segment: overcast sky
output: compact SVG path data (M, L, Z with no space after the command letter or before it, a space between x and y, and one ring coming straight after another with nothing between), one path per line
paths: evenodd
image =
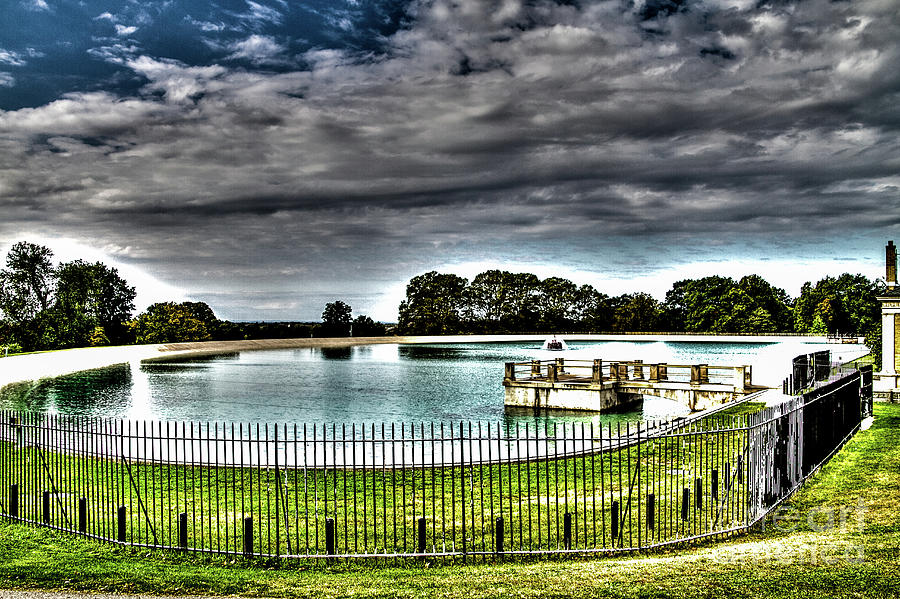
M5 0L0 34L0 250L21 239L50 244L61 258L85 256L116 265L139 290L139 304L164 298L208 301L218 316L233 319L319 319L325 302L342 298L358 313L393 321L407 280L430 269L470 276L489 268L562 275L610 294L645 290L661 298L674 280L718 274L738 277L755 271L795 296L802 282L845 271L883 277L883 246L900 235L900 15L896 0L570 0Z

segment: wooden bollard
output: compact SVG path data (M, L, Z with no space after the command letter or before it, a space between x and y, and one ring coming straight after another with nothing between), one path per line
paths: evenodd
M417 524L417 552L424 555L426 548L426 519L423 517L418 519Z
M127 511L125 506L119 506L117 513L117 540L121 543L125 543L127 540L127 534L126 515Z
M332 518L327 518L325 524L326 550L326 554L331 555L335 555L335 520Z
M187 549L188 545L188 528L187 513L183 512L179 513L178 522L178 545L183 550ZM251 547L251 554L252 552L252 545Z
M243 554L245 558L252 558L254 550L253 544L253 521L252 517L245 517L243 527Z
M619 535L619 501L613 500L611 507L611 533L612 545L615 546L615 541Z
M87 531L87 499L83 497L79 499L78 508L78 529L80 533L85 534Z
M14 518L19 518L19 488L17 484L11 484L9 491L9 515Z
M711 495L714 500L718 500L718 469L713 469L711 473Z

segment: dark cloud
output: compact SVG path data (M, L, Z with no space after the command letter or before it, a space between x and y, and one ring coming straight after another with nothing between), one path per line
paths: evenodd
M224 317L263 315L275 318L316 318L329 294L351 296L364 313L421 271L466 263L506 267L551 265L595 283L606 278L650 276L646 269L733 258L782 260L859 249L874 253L900 226L898 159L900 18L888 3L706 1L558 2L547 0L432 0L428 2L286 2L258 0L182 4L120 1L13 11L23 28L0 46L0 87L10 93L0 117L0 241L28 235L79 239L216 304ZM41 28L61 33L58 42L47 42ZM652 251L663 244L669 248L658 261Z

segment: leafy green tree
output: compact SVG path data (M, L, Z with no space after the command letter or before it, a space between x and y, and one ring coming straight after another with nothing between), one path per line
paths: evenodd
M614 312L609 297L598 291L590 285L585 284L579 287L575 294L572 312L572 317L576 328L582 331L607 331L612 329Z
M676 282L666 296L665 302L670 324L684 331L695 332L717 332L717 323L726 322L732 311L732 307L727 298L728 292L736 285L732 278L717 276L710 276L703 278Z
M386 328L383 323L377 322L368 316L363 315L359 315L352 321L352 334L356 337L365 337L384 336L386 333Z
M795 330L802 333L811 333L815 324L820 331L824 327L828 333L851 333L868 334L881 324L880 305L877 300L878 290L875 282L860 274L853 275L845 273L836 278L828 276L820 280L813 286L809 281L802 286L800 295L795 302L793 313ZM817 317L821 324L816 324Z
M46 347L50 333L47 311L50 306L54 288L55 277L52 262L52 251L46 247L26 242L20 242L13 245L6 257L6 268L0 271L0 310L11 325L13 338L27 351Z
M60 265L56 270L57 279L55 301L52 311L56 334L57 347L72 347L99 344L104 337L110 343L124 343L129 339L126 324L134 308L135 288L130 286L119 275L116 269L97 262L91 264L80 259ZM100 328L99 334L94 330Z
M462 328L461 312L464 307L467 280L456 275L439 273L432 271L412 278L406 287L406 299L399 305L398 331L402 334L448 334L461 332Z
M539 314L539 327L546 330L570 330L573 324L574 308L576 303L578 288L572 281L558 277L549 277L540 282L540 291L537 297L537 307Z
M187 302L183 303L161 302L149 306L146 311L139 315L131 324L137 343L148 344L183 342L206 341L211 339L211 335L206 323L199 316L205 316L204 303Z
M792 331L792 303L786 291L772 285L760 276L755 274L743 277L738 283L737 287L750 298L753 308L750 315L758 314L749 327L745 327L745 332L758 333L787 332Z
M322 319L323 323L319 330L320 336L327 337L344 337L350 335L350 328L352 320L352 307L342 301L338 300L334 302L327 303L322 314Z
M662 324L663 305L647 293L634 293L618 296L612 300L613 310L613 330L620 332L636 332L659 331Z

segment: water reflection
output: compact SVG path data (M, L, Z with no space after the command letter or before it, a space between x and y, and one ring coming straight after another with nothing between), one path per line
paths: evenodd
M207 358L148 363L80 373L43 382L7 387L0 396L0 407L57 413L80 414L148 420L315 423L402 423L478 421L539 427L561 422L578 422L596 425L668 418L686 413L686 407L657 398L646 399L640 410L619 414L545 412L536 414L531 410L503 410L503 362L561 357L558 352L543 351L538 343L489 343L485 344L407 345L389 344L340 348L310 348L247 352ZM564 359L643 360L647 362L730 364L753 364L753 382L779 386L793 356L822 348L818 345L789 341L778 344L635 342L576 342ZM836 350L845 358L865 352L865 348L842 346Z

